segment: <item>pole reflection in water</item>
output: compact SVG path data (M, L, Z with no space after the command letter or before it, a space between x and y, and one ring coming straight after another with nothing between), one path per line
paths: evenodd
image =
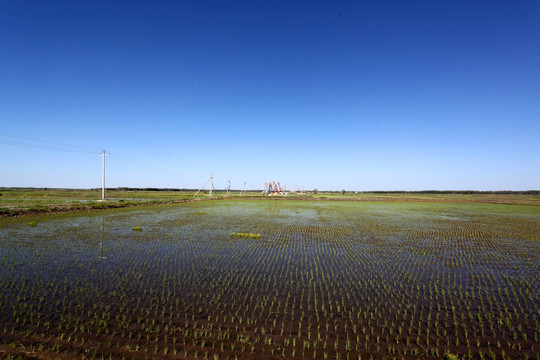
M280 200L274 200L272 201L267 201L265 204L265 210L272 213L276 212L279 213L281 209L281 205L282 205Z
M100 263L102 259L106 259L107 258L103 256L103 246L104 228L104 223L103 214L101 217L100 236L99 256L98 258Z

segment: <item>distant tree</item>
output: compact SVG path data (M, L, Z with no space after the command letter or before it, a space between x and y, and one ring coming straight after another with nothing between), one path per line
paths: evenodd
M317 188L316 190L315 188L313 191L314 194L317 194L318 192Z
M343 194L347 193L345 192L347 191L343 189L341 192Z

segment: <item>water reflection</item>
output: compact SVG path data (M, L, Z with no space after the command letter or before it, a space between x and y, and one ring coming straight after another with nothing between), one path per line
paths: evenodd
M100 235L99 252L99 256L98 258L100 263L102 259L106 259L107 258L103 256L103 247L104 229L104 219L102 214L101 217Z
M277 201L273 200L275 201L266 201L265 204L265 211L266 211L273 213L277 212L276 213L280 212L282 204L282 202L281 201Z

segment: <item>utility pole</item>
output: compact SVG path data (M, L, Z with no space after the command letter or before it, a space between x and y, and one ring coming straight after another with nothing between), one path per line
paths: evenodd
M195 198L198 194L198 193L202 191L209 182L210 184L209 195L211 198L212 194L212 190L214 189L213 182L213 172L210 177L202 187L194 194L192 198Z
M102 161L102 201L106 200L105 199L105 157L109 155L111 155L104 150L103 150L101 154L99 155L103 158Z
M245 197L245 194L246 182L243 183L243 188L241 192L240 193L241 197L243 194Z

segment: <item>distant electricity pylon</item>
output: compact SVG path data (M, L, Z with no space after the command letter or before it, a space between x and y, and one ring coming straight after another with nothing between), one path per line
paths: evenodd
M104 150L101 151L103 152L99 155L102 157L102 200L105 200L105 157L111 155Z
M227 183L226 192L227 196L229 196L231 184L231 179L229 178L227 179Z
M246 182L243 183L243 188L241 192L240 191L240 195L245 195Z
M193 198L197 196L200 191L202 191L208 183L210 183L209 190L209 196L212 197L212 191L214 190L213 179L213 172L210 177L200 189L194 194Z

